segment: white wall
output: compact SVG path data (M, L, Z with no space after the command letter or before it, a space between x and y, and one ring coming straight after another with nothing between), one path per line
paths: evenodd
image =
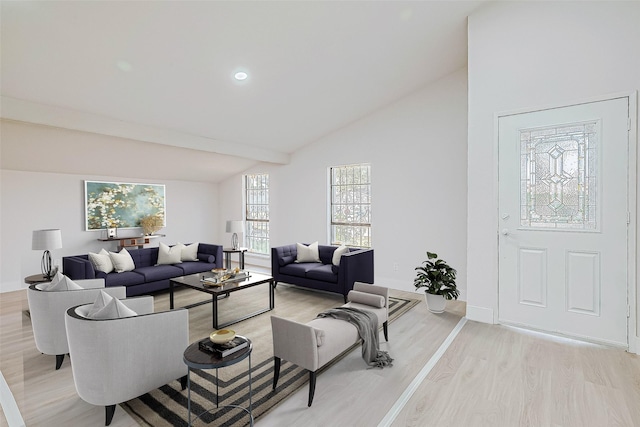
M32 230L44 228L61 228L63 248L52 251L52 257L60 263L62 256L98 251L103 247L109 250L116 250L116 244L96 241L100 235L99 231L84 232L84 180L99 180L121 182L148 182L166 185L167 214L167 226L159 232L167 237L154 241L151 247L161 241L168 244L196 242L218 243L220 239L217 225L220 221L218 214L218 185L210 183L162 180L144 180L110 176L91 176L18 171L2 169L0 173L0 275L0 293L25 288L23 279L27 276L40 273L40 259L43 252L31 250ZM141 233L139 228L118 231L122 235ZM26 135L19 131L10 133L12 138L22 138ZM60 150L64 150L64 142L59 139L60 130L56 130ZM86 133L86 138L92 138L92 134Z
M466 172L467 76L465 68L403 99L319 140L294 154L290 164L283 166L263 165L250 169L254 173L270 173L270 208L271 246L303 242L328 243L327 188L329 166L369 162L372 166L372 240L375 253L375 269L376 283L413 292L414 269L425 259L427 250L437 253L459 271L458 283L463 293L466 286ZM221 199L225 200L220 216L225 219L241 218L241 176L236 176L220 185ZM398 263L398 271L393 270L393 263Z
M481 9L470 16L468 29L469 45L469 102L468 233L468 284L467 315L470 319L488 322L497 321L498 270L497 245L498 216L497 211L497 163L494 121L495 113L569 104L574 102L621 92L629 94L640 87L640 2L497 2Z

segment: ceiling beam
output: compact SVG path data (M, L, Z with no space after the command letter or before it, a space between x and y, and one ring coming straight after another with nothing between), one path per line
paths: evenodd
M264 162L279 164L288 164L290 160L290 154L261 148L235 142L224 141L178 131L128 122L99 115L5 96L0 96L0 116L5 119L94 133L154 143L227 155Z

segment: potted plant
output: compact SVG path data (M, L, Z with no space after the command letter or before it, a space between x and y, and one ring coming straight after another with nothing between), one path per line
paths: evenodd
M459 293L455 281L457 272L442 259L438 259L438 255L427 251L427 260L423 261L421 266L414 268L418 272L414 282L415 289L424 288L428 310L435 313L442 313L446 305L446 300L458 299Z

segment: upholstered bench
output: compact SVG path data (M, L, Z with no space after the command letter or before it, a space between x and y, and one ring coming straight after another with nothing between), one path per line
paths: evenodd
M315 390L316 374L318 370L354 345L360 341L356 327L349 322L332 318L316 318L305 324L276 316L271 316L274 353L274 373L273 390L276 388L280 372L281 360L293 363L309 371L309 390L308 407L312 405ZM353 290L348 293L348 302L342 306L371 311L378 316L378 325L382 324L385 338L388 342L388 288L364 283L356 282Z

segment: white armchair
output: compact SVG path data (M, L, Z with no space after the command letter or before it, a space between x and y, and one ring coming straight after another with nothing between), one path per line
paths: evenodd
M145 296L120 300L128 307L137 313L137 316L103 320L90 319L85 317L91 307L91 303L68 309L65 318L74 382L79 396L88 403L105 407L105 425L110 425L115 411L116 405L144 394L179 378L184 389L186 385L187 367L183 361L183 354L189 343L188 310L182 309L153 313L153 296Z
M60 368L65 356L69 351L65 327L65 313L68 308L81 304L94 302L101 290L116 298L122 299L126 297L126 288L122 286L105 288L104 279L75 280L75 283L83 287L84 289L62 291L46 291L40 290L49 283L31 284L27 290L28 302L34 338L37 349L43 354L56 356L56 370Z

